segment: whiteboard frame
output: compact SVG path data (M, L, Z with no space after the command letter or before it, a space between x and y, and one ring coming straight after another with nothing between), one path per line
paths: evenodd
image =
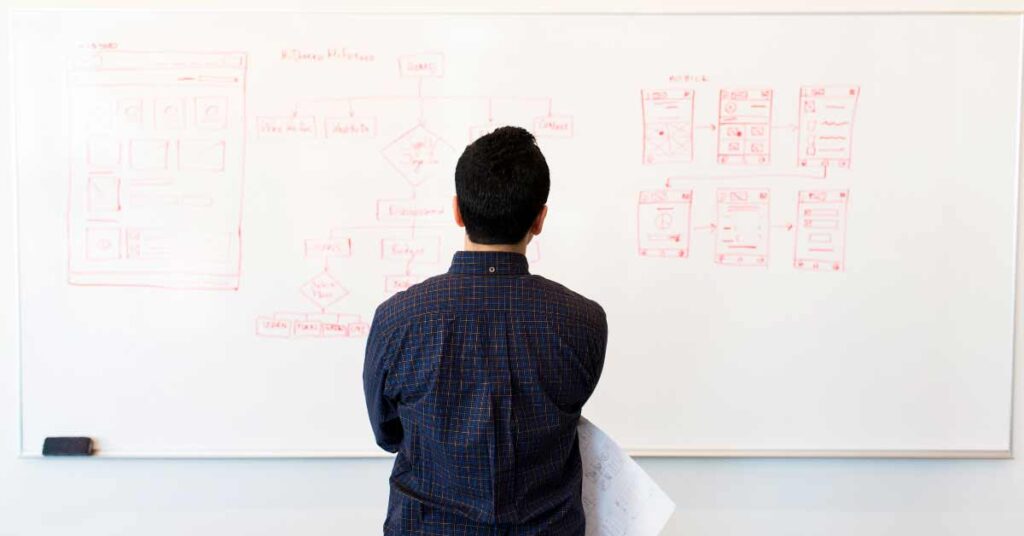
M632 458L737 458L758 459L762 458L777 459L899 459L1014 459L1010 451L996 450L801 450L701 450L676 449L625 449ZM158 459L162 460L215 459L229 460L236 459L381 459L395 458L393 454L381 451L201 451L188 453L168 452L115 452L107 453L97 449L92 457L108 459ZM31 459L45 458L40 454L22 452L18 458Z
M13 229L16 266L15 273L17 315L15 319L18 372L17 385L18 415L17 420L18 456L21 460L43 458L40 447L36 452L26 451L24 428L24 395L21 317L22 289L21 284L20 211L15 94L13 75L15 56L14 18L20 13L51 12L154 12L161 13L242 12L319 13L336 15L469 16L707 16L721 17L742 16L906 16L999 16L1012 15L1018 18L1020 40L1018 44L1017 161L1015 188L1017 207L1014 217L1014 239L1015 245L1013 290L1014 296L1008 448L1004 450L822 449L684 449L670 447L625 449L633 458L764 458L787 459L1014 459L1015 422L1020 357L1024 347L1024 328L1020 325L1024 314L1024 271L1024 231L1021 227L1024 199L1021 181L1024 173L1024 25L1024 5L1017 9L987 9L959 7L955 5L947 8L928 7L902 10L854 9L849 8L812 10L803 9L753 10L734 9L632 10L557 10L545 11L532 8L528 11L468 10L407 10L382 11L378 8L337 10L325 9L197 9L162 9L142 7L133 9L37 8L8 8L9 57L7 74L10 97L10 161ZM99 448L92 457L111 459L183 460L190 459L363 459L394 458L392 454L381 451L223 451L159 452L105 451Z

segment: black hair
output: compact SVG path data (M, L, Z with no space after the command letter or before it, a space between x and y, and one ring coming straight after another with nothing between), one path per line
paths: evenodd
M550 174L546 161L533 135L523 128L505 126L481 137L466 147L456 166L455 177L458 205L470 241L481 244L514 244L521 241L546 203L550 188Z

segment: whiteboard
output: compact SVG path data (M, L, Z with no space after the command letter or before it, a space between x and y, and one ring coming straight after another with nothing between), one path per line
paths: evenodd
M501 124L518 124L535 132L553 173L549 220L529 254L532 270L599 301L608 313L610 336L604 375L585 413L636 455L1008 456L1009 452L1016 287L1021 20L1017 15L813 15L733 16L541 15L391 15L267 12L23 12L14 14L12 38L19 255L22 453L36 454L47 435L88 435L110 456L364 456L377 454L366 418L361 388L362 351L374 306L394 293L445 269L463 237L450 220L453 163L469 140Z

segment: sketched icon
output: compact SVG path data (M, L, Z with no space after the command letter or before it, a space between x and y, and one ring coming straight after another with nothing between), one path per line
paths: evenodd
M439 136L422 126L418 125L397 138L382 150L383 157L414 187L436 177L441 178L445 177L452 171L456 150Z
M301 287L302 294L323 309L333 304L346 297L350 292L344 287L334 278L326 272L322 272L312 278L305 284Z

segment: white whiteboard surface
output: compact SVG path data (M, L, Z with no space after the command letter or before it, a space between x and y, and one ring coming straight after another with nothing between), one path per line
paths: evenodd
M47 435L92 435L105 456L334 456L374 454L360 386L364 330L375 305L394 289L443 270L462 237L450 222L451 165L471 137L497 124L520 124L535 131L554 173L548 226L530 255L532 271L562 282L605 305L611 326L608 359L600 387L585 411L636 454L753 455L999 456L1009 454L1018 190L1021 19L1016 15L644 16L359 15L283 13L57 12L16 12L13 31L21 308L22 453L36 453Z

